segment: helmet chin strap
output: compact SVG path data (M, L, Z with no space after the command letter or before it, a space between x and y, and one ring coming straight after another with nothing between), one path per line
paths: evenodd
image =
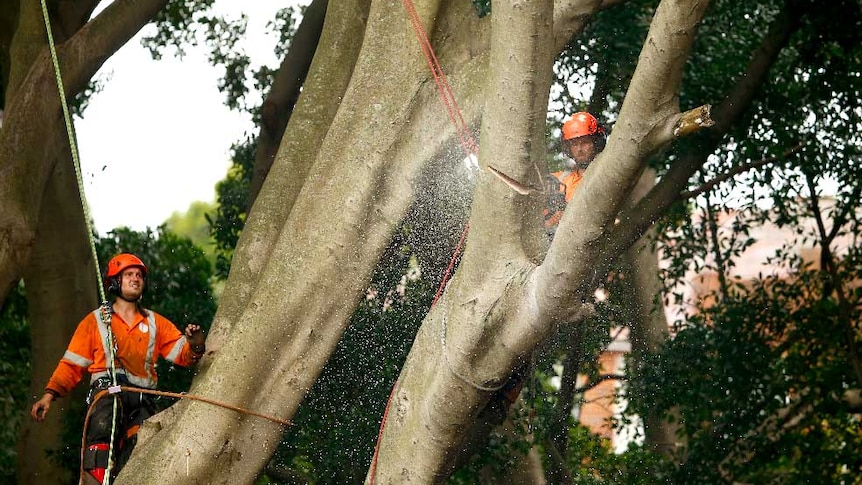
M120 292L117 296L122 299L126 301L131 303L135 303L140 300L140 297L133 299L128 298L123 295L121 290Z
M143 295L143 290L141 293L137 298L132 299L125 296L121 287L120 287L119 291L116 292L116 296L126 301L131 303L135 303L139 302Z

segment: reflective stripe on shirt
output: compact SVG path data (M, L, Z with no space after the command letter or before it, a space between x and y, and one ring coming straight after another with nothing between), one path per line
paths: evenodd
M157 379L153 367L153 361L154 351L156 343L157 327L155 319L155 315L152 311L146 310L147 319L149 326L149 338L145 361L144 364L145 370L147 374L146 379L153 381L153 388Z
M86 368L93 364L93 361L86 358L68 350L66 350L63 356L63 358L82 368Z
M184 334L175 344L165 359L172 363L176 363L187 341L186 337Z

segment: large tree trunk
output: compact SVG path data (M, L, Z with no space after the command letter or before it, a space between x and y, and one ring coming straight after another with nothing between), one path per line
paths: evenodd
M37 399L44 393L44 387L63 354L80 318L96 306L98 299L94 260L86 227L74 169L68 151L68 143L58 143L64 150L60 154L44 196L34 245L25 276L31 336L31 395ZM86 393L86 386L78 386L75 392L55 402L44 423L35 423L29 420L23 424L19 447L19 483L36 484L69 483L69 471L58 467L56 461L50 460L46 451L60 449L62 431L67 420L82 420L82 415L66 413L71 407L80 410L75 401L81 402Z
M310 68L319 40L323 26L328 0L314 0L305 11L302 21L293 38L290 49L278 69L269 92L262 105L260 129L254 167L249 192L248 208L251 208L274 161L282 141L284 133ZM353 57L353 53L347 52Z
M283 136L273 168L267 170L267 177L251 210L231 263L231 268L207 344L211 351L216 351L231 334L233 325L247 305L280 232L309 173L350 81L365 31L370 0L362 0L354 2L341 2L328 8L320 45L338 45L338 48L320 50L313 61L301 94L297 102L286 130L287 136ZM200 367L205 369L211 360L205 358ZM352 39L348 43L341 39Z

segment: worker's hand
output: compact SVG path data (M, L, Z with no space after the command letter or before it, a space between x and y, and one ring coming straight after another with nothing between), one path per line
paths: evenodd
M49 393L45 393L40 400L33 404L31 411L31 416L35 421L39 422L44 421L45 418L53 400L54 396Z
M199 325L193 324L188 324L185 329L185 334L193 352L199 354L203 353L205 346L205 338L203 330Z

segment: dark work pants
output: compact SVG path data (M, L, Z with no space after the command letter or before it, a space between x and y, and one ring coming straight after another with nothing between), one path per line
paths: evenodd
M116 394L105 395L92 405L88 427L86 431L85 450L90 446L99 443L110 443L114 413L113 406L114 399L118 399L116 426L114 430L113 456L115 465L112 470L112 476L116 476L128 460L136 443L137 435L126 436L130 429L140 425L148 418L154 414L154 406L149 395L124 391ZM110 386L110 381L106 379L100 379L93 383L87 402L91 403L98 392ZM87 452L85 451L85 468L88 461ZM130 385L125 382L120 382L121 385Z

